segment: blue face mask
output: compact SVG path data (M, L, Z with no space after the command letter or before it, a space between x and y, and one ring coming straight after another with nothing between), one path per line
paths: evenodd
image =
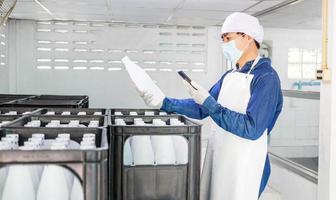
M232 40L232 41L225 43L224 42L222 46L223 50L223 53L226 59L230 61L230 62L235 64L240 58L242 56L243 52L244 51L240 50L236 47L236 43L235 40Z

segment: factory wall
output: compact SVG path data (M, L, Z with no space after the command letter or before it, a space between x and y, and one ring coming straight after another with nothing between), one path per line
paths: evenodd
M142 100L138 95L125 69L119 70L123 64L116 63L123 55L127 55L132 59L137 59L138 55L130 53L126 53L116 56L117 53L108 55L104 54L102 59L98 61L98 55L91 61L88 54L85 61L93 63L76 64L82 66L88 67L84 70L77 70L71 69L75 64L66 63L71 68L63 70L64 63L53 63L54 66L58 65L59 69L36 69L37 65L51 65L48 63L37 63L37 59L42 58L50 58L51 60L61 57L67 57L71 62L71 57L76 57L79 53L71 52L65 52L64 54L57 52L43 52L38 56L39 52L35 49L42 45L37 44L37 40L47 40L51 38L38 38L37 26L35 21L23 20L12 20L10 25L15 27L15 31L11 32L11 41L17 44L10 47L15 49L15 53L11 55L17 61L14 63L10 63L12 69L16 69L11 76L11 92L26 93L43 93L66 94L86 94L90 95L90 107L146 107ZM207 87L210 87L214 80L218 79L223 71L222 57L220 56L220 45L217 41L219 38L216 28L209 27L204 31L208 33L205 37L205 41L201 41L207 46L207 50L203 56L207 65L203 68L204 72L189 72L191 77ZM167 96L176 97L187 97L187 92L182 84L181 78L174 71L149 71L150 74ZM132 48L130 41L137 47L142 45L143 40L155 40L149 35L142 35L140 39L135 40L140 33L134 27L131 34L125 31L125 34L118 28L118 34L110 37L104 36L107 44L113 36L117 40L124 40L129 43L128 48ZM123 50L128 51L122 45L117 43L110 46L102 44L97 44L95 48L116 50L124 48ZM77 38L63 38L64 41L75 40L82 40ZM101 36L99 32L91 35ZM99 63L104 59L105 65ZM56 40L60 40L60 38L52 37ZM154 46L148 48L156 50ZM110 56L114 59L109 62ZM107 69L110 65L113 70ZM106 67L100 71L100 67ZM83 56L80 61L84 61ZM113 65L118 65L114 69Z

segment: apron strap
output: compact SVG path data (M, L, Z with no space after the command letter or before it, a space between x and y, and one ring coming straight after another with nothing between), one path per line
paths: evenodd
M259 54L256 59L254 61L250 69L247 74L249 75L251 72L255 67L261 58L261 57Z
M254 61L249 71L248 72L247 74L248 76L257 64L261 58L261 57L259 54L256 59ZM233 69L231 73L235 72L239 69L236 67L237 68Z

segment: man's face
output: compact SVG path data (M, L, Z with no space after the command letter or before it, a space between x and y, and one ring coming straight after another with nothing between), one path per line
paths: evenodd
M236 48L238 48L240 50L245 50L251 42L253 39L249 36L245 34L241 33L236 33L230 32L232 33L226 33L222 34L222 39L223 43L227 43L233 40L235 40Z

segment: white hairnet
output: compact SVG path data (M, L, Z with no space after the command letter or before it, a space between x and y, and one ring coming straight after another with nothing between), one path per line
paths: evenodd
M221 30L222 34L226 33L235 32L241 32L246 34L254 38L257 42L261 44L263 40L264 34L263 28L260 24L258 19L257 18L247 14L239 12L235 12L227 17L224 22Z

